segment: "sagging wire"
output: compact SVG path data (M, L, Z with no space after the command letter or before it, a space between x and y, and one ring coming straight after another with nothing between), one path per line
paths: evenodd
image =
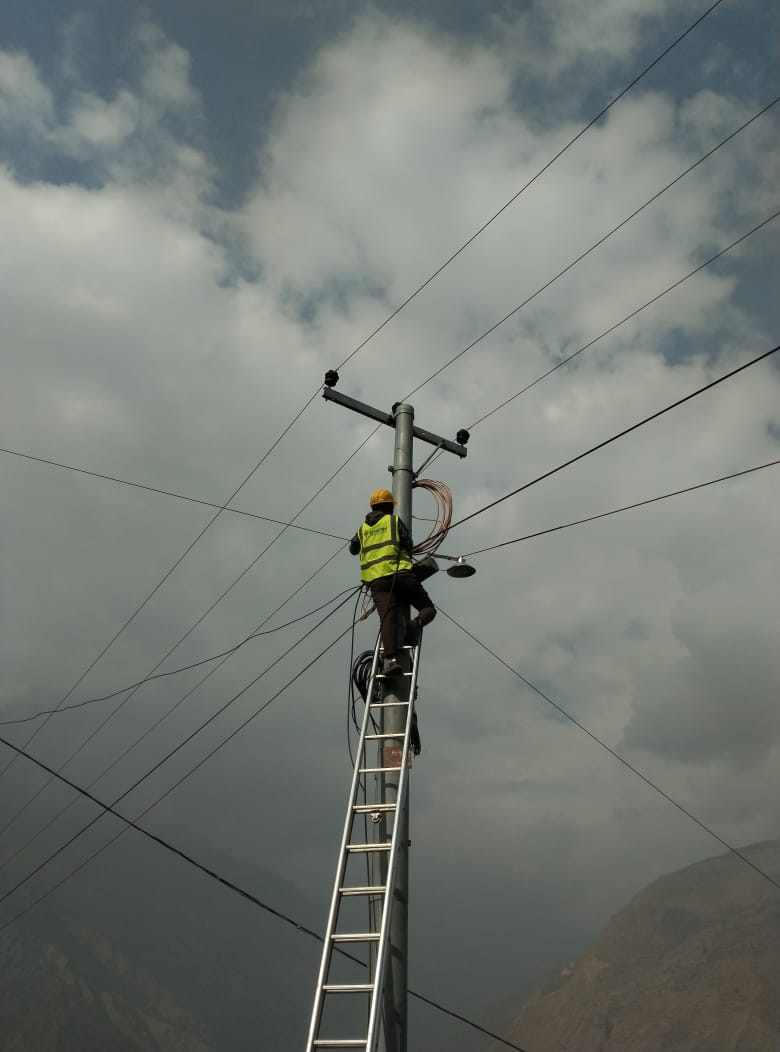
M149 676L118 689L109 694L90 698L70 705L49 709L45 709L29 715L12 719L0 720L0 726L31 722L43 716L57 715L87 706L110 700L128 691L137 689L155 680L174 676L212 662L232 655L252 640L279 632L298 623L303 620L320 612L346 594L353 592L353 587L341 591L321 605L294 619L270 629L257 629L235 645L223 651L183 666Z

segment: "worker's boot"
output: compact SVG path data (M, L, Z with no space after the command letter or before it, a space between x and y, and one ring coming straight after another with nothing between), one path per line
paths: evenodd
M393 656L394 657L385 658L383 670L380 676L383 677L387 677L398 674L402 671L401 666L397 657Z
M421 634L421 626L418 618L414 618L407 621L404 643L407 646L418 646Z

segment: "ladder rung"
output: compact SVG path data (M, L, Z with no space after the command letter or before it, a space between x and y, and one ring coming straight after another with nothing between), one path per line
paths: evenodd
M397 766L379 767L368 767L359 769L359 773L363 774L368 773L384 773L398 771L402 770L402 765L395 765Z
M395 739L403 741L405 736L403 730L395 733L388 733L366 734L364 739L369 740Z
M392 702L373 702L369 705L371 709L378 708L401 707L407 707L409 703L408 701L394 701Z
M342 1040L332 1039L315 1039L312 1047L319 1048L345 1049L348 1048L367 1048L367 1041L364 1039L346 1039Z
M374 983L356 983L354 984L327 984L323 986L323 991L327 993L354 993L373 992L374 988Z
M388 812L396 810L397 805L394 803L376 803L374 804L359 804L353 805L353 811L356 813Z
M386 885L375 885L371 886L367 885L365 886L344 886L339 889L341 895L346 896L379 895L385 894L386 890Z
M389 851L391 847L391 842L378 842L380 843L362 844L353 844L347 845L347 851L363 852L380 851Z
M364 933L334 933L331 937L334 942L374 942L379 940L380 936L379 932L368 932Z

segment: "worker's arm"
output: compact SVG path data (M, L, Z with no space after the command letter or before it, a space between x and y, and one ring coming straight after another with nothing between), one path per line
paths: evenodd
M412 536L409 530L399 516L398 521L400 547L410 553L413 546Z

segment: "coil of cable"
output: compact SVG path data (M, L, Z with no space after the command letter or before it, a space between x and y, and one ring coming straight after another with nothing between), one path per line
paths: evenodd
M431 479L416 479L415 488L427 490L433 496L436 506L436 516L432 530L426 538L413 547L412 554L415 558L421 559L433 555L443 542L447 534L452 519L453 505L452 493L448 486L442 482Z

